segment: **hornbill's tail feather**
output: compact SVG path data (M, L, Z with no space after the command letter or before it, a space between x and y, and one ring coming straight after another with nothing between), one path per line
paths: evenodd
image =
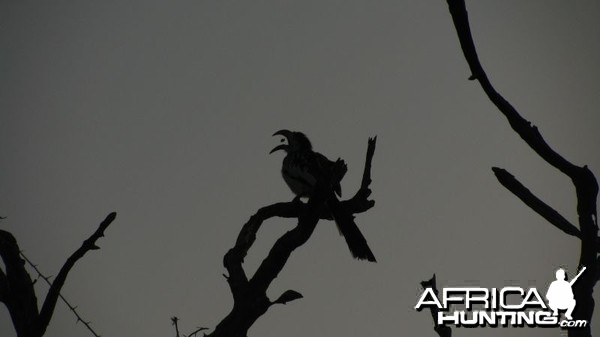
M376 262L376 258L369 247L364 236L363 236L354 220L354 216L350 213L343 209L343 207L337 198L333 197L329 199L328 204L341 235L344 236L351 253L354 258L361 260L367 260L372 262Z
M341 187L340 183L347 171L347 166L345 162L345 161L340 158L339 157L333 165L332 170L332 180L336 182L336 183L333 187L336 194L341 197L342 194Z

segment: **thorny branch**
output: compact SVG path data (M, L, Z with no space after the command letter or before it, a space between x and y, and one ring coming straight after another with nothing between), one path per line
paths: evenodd
M94 335L99 336L91 328L88 322L84 321L78 314L75 309L60 293L69 272L78 260L84 256L88 251L99 249L95 242L104 235L104 231L114 220L117 214L113 212L109 214L94 233L83 242L82 246L71 255L64 264L54 281L50 283L50 278L43 275L36 266L29 261L21 252L16 240L10 232L0 230L0 253L5 265L5 272L0 272L0 299L7 307L18 337L39 337L43 336L51 320L57 300L61 298L74 313L79 321L83 322ZM25 268L25 261L31 265L41 278L43 278L50 286L40 312L38 310L37 298L33 286L34 282Z
M88 329L92 335L96 337L100 337L100 335L93 330L91 326L91 321L87 321L82 318L80 314L76 311L77 307L72 305L62 294L59 294L59 298L63 301L76 317L76 321L77 323L81 322ZM50 286L53 284L50 281L51 276L46 276L42 274L37 265L32 263L24 254L21 250L20 254L27 264L31 266L35 270L38 275L38 279L41 278ZM38 280L36 279L34 283Z

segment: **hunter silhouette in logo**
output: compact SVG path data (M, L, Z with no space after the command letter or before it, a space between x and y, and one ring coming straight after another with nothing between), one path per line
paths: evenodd
M551 283L548 289L546 296L549 306L553 311L554 316L558 316L558 310L566 310L565 317L569 320L573 320L571 315L576 305L572 289L572 286L587 267L583 267L579 273L569 282L565 280L566 276L565 271L561 268L556 271L556 280Z

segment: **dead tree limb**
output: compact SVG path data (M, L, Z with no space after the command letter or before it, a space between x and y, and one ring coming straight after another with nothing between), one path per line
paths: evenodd
M575 186L579 227L578 231L561 215L521 186L499 169L494 169L501 183L514 193L530 207L556 227L571 235L578 237L581 242L579 269L584 266L588 269L582 276L573 290L578 303L574 313L574 320L588 320L587 328L582 329L574 329L569 331L569 337L582 336L591 336L591 319L593 314L594 302L592 295L593 289L600 275L600 269L598 257L598 232L596 202L598 191L598 184L594 174L585 166L577 166L563 157L548 145L536 127L522 117L514 107L501 95L493 87L479 60L473 40L469 25L468 16L464 0L447 0L448 5L463 53L472 73L470 80L477 80L490 100L507 119L513 130L545 161L569 177Z
M77 310L76 306L72 305L62 294L59 294L59 297L68 308L72 312L76 318L76 323L81 322L88 330L95 337L100 337L98 333L91 327L91 322L84 320ZM50 277L45 276L39 269L36 265L29 260L21 250L21 256L29 266L35 270L38 276L34 283L36 283L37 279L42 278L50 287L53 283L50 281Z
M108 215L98 228L88 239L83 242L82 246L69 257L52 283L40 311L38 311L37 299L32 279L25 268L25 262L21 257L20 249L14 236L9 232L0 229L0 255L4 261L6 272L0 271L0 301L6 305L10 315L18 337L39 337L43 336L51 320L57 300L61 297L60 292L70 271L77 261L91 250L99 249L95 241L104 236L104 232L117 216L114 212Z
M207 336L214 337L245 337L249 329L257 319L261 316L274 304L283 304L302 297L300 293L293 290L287 290L277 300L272 301L267 297L266 292L269 286L282 270L291 254L294 250L304 244L309 239L320 219L331 220L331 216L325 205L327 192L318 190L306 204L297 201L276 203L259 209L241 229L234 247L225 254L223 262L228 274L226 278L233 296L234 302L231 312L218 324L213 332ZM296 227L282 235L275 243L252 277L247 276L242 264L249 250L255 241L257 232L264 221L274 217L299 219ZM371 193L369 186L371 181L370 174L371 165L376 143L376 138L369 139L366 160L360 189L356 193L352 198L341 202L343 207L353 214L365 212L374 206L374 201L368 199Z

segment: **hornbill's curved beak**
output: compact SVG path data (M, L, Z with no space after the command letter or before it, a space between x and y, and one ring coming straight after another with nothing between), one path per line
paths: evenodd
M271 150L269 153L270 154L279 150L286 150L287 152L288 145L286 144L283 144L279 145Z
M285 137L287 141L288 139L288 144L283 144L279 145L270 151L269 154L271 154L279 150L287 150L289 146L289 138L292 134L292 132L288 130L284 129L283 129L274 133L272 136L277 136L279 135Z

